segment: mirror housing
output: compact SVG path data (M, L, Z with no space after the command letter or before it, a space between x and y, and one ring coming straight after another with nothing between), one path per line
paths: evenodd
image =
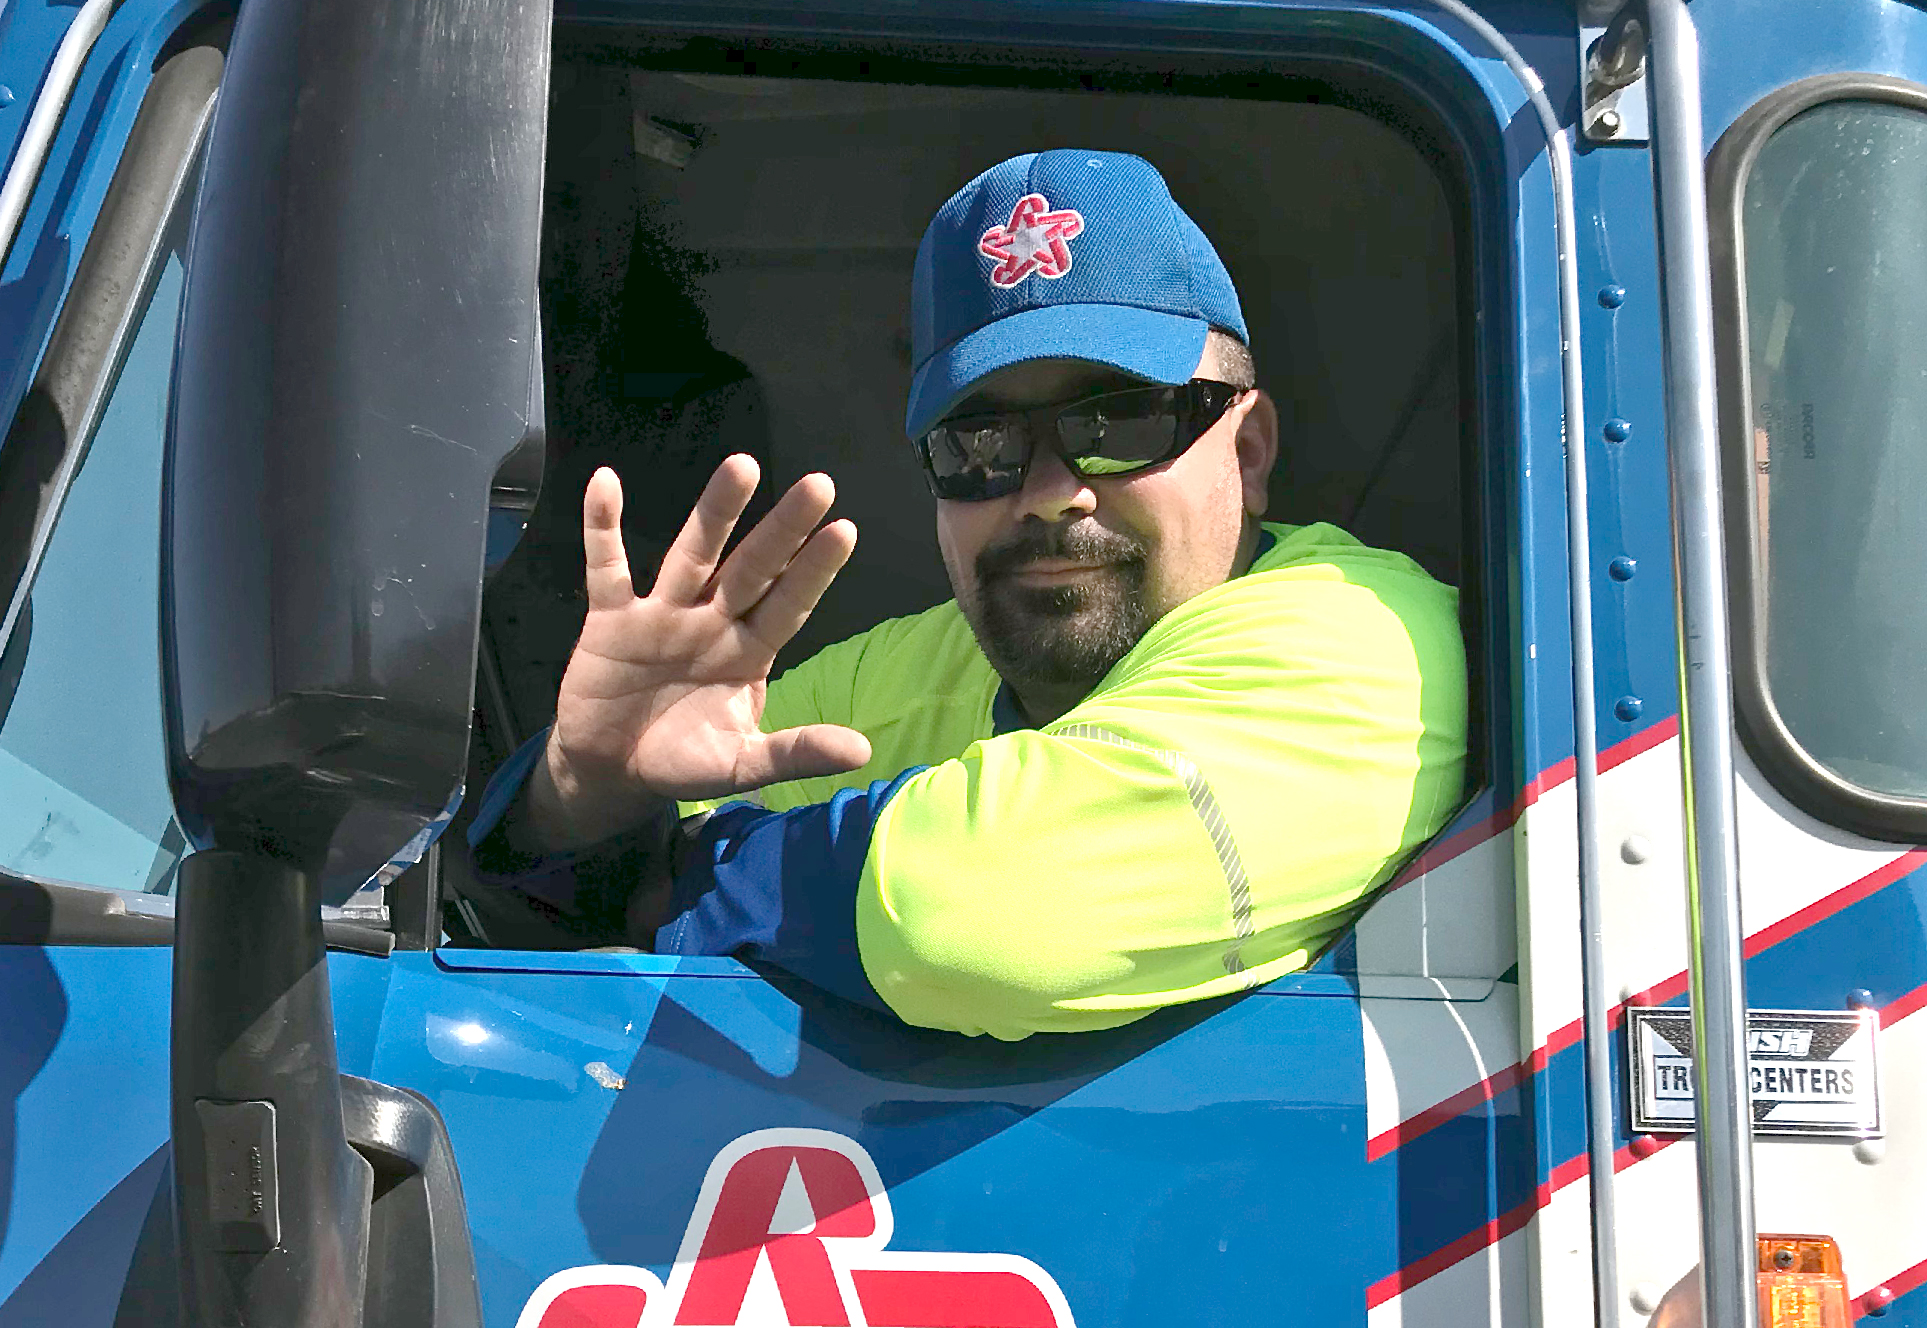
M321 906L347 897L404 851L425 845L453 807L465 770L491 488L508 456L539 430L537 276L551 20L548 0L248 0L238 15L209 138L189 254L163 489L161 678L176 815L196 848L177 878L170 1091L176 1272L182 1322L321 1328L479 1328L481 1312L453 1148L440 1117L423 1098L340 1078Z
M191 245L164 486L162 659L173 792L181 825L195 845L273 858L320 877L323 902L339 903L451 810L465 772L491 484L505 459L541 427L536 295L551 15L541 0L353 0L337 5L282 0L245 7L218 102Z

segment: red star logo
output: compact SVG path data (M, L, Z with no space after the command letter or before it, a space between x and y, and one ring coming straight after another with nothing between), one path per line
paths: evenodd
M1051 280L1063 277L1073 265L1068 241L1081 233L1085 225L1080 213L1071 209L1052 211L1047 200L1040 194L1028 194L1017 202L1006 225L989 228L980 239L979 252L998 261L989 274L992 284L1001 288L1012 287L1035 273Z

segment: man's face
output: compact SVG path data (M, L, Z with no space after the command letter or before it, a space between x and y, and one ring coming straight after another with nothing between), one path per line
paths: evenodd
M1265 510L1267 480L1276 452L1276 417L1269 401L1256 391L1247 393L1182 455L1163 465L1118 477L1082 479L1042 440L1036 445L1023 488L1014 494L978 502L938 501L938 539L954 592L987 657L1039 721L1081 699L1164 613L1232 576L1250 555L1247 521ZM1110 369L1080 361L1040 359L992 374L952 414L963 415L1055 404L1143 383ZM1219 378L1213 346L1208 346L1196 377Z

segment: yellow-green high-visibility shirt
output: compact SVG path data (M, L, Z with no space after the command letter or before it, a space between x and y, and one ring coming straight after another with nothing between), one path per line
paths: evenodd
M770 684L763 724L766 731L819 722L851 726L870 738L872 761L849 775L779 784L712 816L694 866L677 879L676 917L656 935L664 952L756 954L855 999L877 999L911 1024L1005 1038L1119 1026L1163 1006L1239 992L1304 967L1353 919L1365 898L1449 818L1461 799L1467 719L1466 670L1455 593L1402 554L1366 546L1333 525L1265 526L1271 538L1247 573L1197 596L1160 619L1079 705L1046 726L999 731L1000 683L955 602L895 620L825 650Z

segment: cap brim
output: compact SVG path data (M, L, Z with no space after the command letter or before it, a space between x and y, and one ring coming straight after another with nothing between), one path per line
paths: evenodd
M1189 381L1200 362L1210 325L1202 319L1130 306L1099 304L1060 304L1026 310L987 324L933 355L914 375L906 415L906 436L916 438L953 409L986 376L1011 365L1046 358L1074 359L1104 365L1156 382L1175 385Z

